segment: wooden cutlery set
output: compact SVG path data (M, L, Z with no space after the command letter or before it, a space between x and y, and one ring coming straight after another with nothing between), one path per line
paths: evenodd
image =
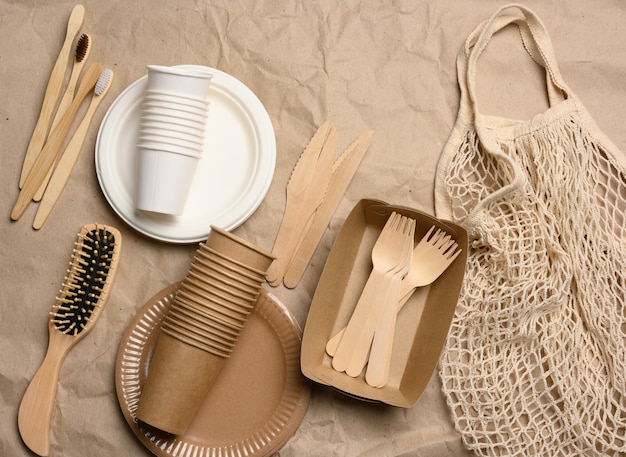
M433 226L414 248L415 220L393 212L381 232L372 250L372 258L373 268L347 326L336 334L328 342L325 348L328 355L332 357L332 368L353 377L359 376L367 364L365 379L368 384L374 387L383 387L387 384L397 314L410 297L417 287L428 285L439 277L461 252L456 242L449 235Z
M365 131L335 160L335 152L337 136L336 130L327 121L320 126L303 151L292 172L286 191L286 207L272 252L276 259L267 273L267 280L270 285L277 286L282 283L288 288L294 288L299 282L313 254L369 146L373 131Z

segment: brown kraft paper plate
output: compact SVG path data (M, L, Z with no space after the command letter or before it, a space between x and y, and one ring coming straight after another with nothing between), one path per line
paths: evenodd
M301 330L281 303L264 289L247 321L234 350L215 382L192 423L183 435L173 436L137 421L135 413L149 369L149 365L163 319L173 300L178 284L173 284L156 294L140 309L124 333L118 352L115 372L117 396L124 417L139 440L156 456L190 457L199 455L240 456L268 456L283 446L299 427L309 403L311 383L301 374L300 361Z

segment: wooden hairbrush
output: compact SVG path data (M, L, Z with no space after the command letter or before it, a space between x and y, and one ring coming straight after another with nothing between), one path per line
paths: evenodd
M96 224L87 224L79 232L65 281L50 314L48 326L49 330L49 341L46 355L41 365L24 393L18 412L18 427L23 441L32 451L41 456L48 456L50 440L49 441L50 426L61 365L70 349L88 334L95 324L106 301L117 270L122 241L120 232L112 227Z

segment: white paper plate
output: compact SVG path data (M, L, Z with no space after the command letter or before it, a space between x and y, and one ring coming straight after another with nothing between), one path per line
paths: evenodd
M245 221L258 207L267 193L274 173L276 158L276 145L274 131L267 111L253 92L238 80L220 70L192 65L180 66L210 70L214 75L209 93L210 109L204 155L198 166L184 213L180 217L137 211L134 204L136 164L135 144L139 127L141 102L147 82L147 75L134 82L122 92L112 104L105 116L98 132L95 155L97 176L102 190L110 205L124 221L138 231L152 238L173 243L195 243L207 238L211 224L230 231Z

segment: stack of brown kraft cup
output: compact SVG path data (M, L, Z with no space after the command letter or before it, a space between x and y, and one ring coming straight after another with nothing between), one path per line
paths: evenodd
M184 433L220 371L232 353L248 316L254 307L265 279L265 274L274 259L270 253L222 229L212 226L206 242L200 243L187 274L180 284L171 306L162 323L161 330L152 358L147 379L143 387L136 415L140 421L171 434L180 435Z

